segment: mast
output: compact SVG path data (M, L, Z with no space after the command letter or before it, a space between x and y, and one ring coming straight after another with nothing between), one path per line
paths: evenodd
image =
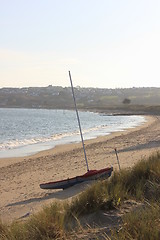
M84 153L85 161L86 161L87 171L89 171L88 163L85 149L83 137L81 127L80 120L77 108L75 96L74 91L72 80L70 71L69 70L69 75L71 86L73 98L76 112L78 122L80 134L81 135L81 139Z

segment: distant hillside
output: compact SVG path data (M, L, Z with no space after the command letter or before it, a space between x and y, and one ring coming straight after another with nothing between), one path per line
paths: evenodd
M117 108L125 108L132 109L136 105L138 109L140 106L160 106L160 88L144 88L112 89L88 88L75 87L75 92L78 108L100 108L104 109ZM54 86L51 85L47 87L40 87L18 88L0 88L0 107L7 107L30 108L48 108L55 109L59 108L64 109L69 108L73 108L73 102L72 95L70 87L66 87Z

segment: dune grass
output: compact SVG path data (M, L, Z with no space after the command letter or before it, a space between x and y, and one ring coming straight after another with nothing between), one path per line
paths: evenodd
M81 214L85 214L90 213L97 210L105 208L106 209L111 209L118 206L122 202L126 199L134 199L139 201L143 201L146 199L155 200L160 199L160 190L158 190L160 182L160 153L151 156L147 161L143 160L138 163L131 169L127 170L123 170L120 172L115 172L110 180L100 181L96 183L78 196L78 197L73 200L69 208L70 214L80 216Z
M63 205L58 203L55 203L43 209L43 210L36 214L32 216L25 222L16 222L12 223L10 227L7 228L6 226L1 223L0 226L0 239L15 240L38 240L62 239L66 239L64 229L64 222Z
M117 230L112 231L112 239L160 239L160 163L160 153L153 155L147 160L139 161L132 169L124 170L120 172L115 172L109 180L99 181L94 184L85 191L81 193L78 197L73 198L71 203L66 202L62 204L54 202L51 206L45 208L40 212L32 216L26 222L15 222L8 226L0 223L0 239L5 240L33 240L70 239L69 229L73 227L78 219L83 215L103 209L107 210L116 208L123 203L123 200L132 199L146 203L146 207L124 215L121 230L117 232Z
M156 204L152 204L151 206L148 206L129 213L125 214L122 219L123 223L119 231L115 230L112 231L112 240L116 240L119 239L123 240L127 239L146 240L159 240L160 238L160 205Z

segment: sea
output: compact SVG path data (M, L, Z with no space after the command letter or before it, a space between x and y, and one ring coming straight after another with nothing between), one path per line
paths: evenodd
M3 108L0 108L0 158L17 157L28 156L44 150L50 149L58 145L69 143L73 143L81 141L77 119L75 111L69 110L58 110L36 109ZM129 115L131 116L114 116L105 114L86 111L80 111L79 116L84 140L95 138L99 136L107 135L119 131L123 131L129 128L133 128L142 124L146 121L144 116Z

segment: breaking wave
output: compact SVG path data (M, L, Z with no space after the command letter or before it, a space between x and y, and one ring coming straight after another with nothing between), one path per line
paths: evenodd
M67 110L57 110L35 109L0 109L0 137L0 158L4 157L13 156L21 156L30 155L39 151L51 148L57 145L62 144L81 141L75 111ZM145 118L142 116L116 116L101 114L90 112L79 112L82 129L84 140L94 138L100 136L109 134L116 131L122 131L128 128L135 127L145 122Z
M52 142L52 141L56 142L57 140L61 140L65 138L73 138L76 136L79 136L79 131L73 131L75 132L70 132L55 134L48 137L35 137L35 138L19 140L17 139L10 141L5 142L0 145L0 151L3 150L8 150L25 146L32 145L40 143ZM95 132L101 129L104 129L108 127L103 125L102 126L98 126L93 128L83 130L83 134L84 136L91 132Z

